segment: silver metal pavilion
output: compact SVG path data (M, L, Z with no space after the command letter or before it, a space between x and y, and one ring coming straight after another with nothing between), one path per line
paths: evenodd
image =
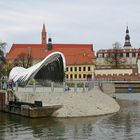
M48 80L56 82L61 82L63 81L65 77L65 73L66 63L64 55L60 52L54 52L50 54L40 62L26 69L27 68L19 67L14 67L10 72L9 76L9 80L13 80L14 83L18 82L18 85L21 86L27 86L30 81L34 79L37 80Z

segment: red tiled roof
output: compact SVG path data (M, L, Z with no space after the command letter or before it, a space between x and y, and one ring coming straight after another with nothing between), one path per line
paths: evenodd
M132 52L138 52L139 53L140 52L140 48L138 49L132 48L134 49L119 49L118 51L122 53L125 52L127 53ZM111 49L107 49L105 50L99 50L98 49L97 54L100 53L111 53L115 51L116 50Z
M31 51L31 57L32 55L33 59L38 60L45 58L46 56L55 51L58 51L63 53L66 59L66 63L70 65L77 64L77 65L84 64L93 64L95 61L95 57L96 59L92 46L92 44L51 44L53 45L53 49L50 51L51 50L47 50L47 45L43 44L13 44L11 49L7 55L7 57L6 55L7 60L13 60L19 56L20 54L24 53L26 56L29 52L30 49Z

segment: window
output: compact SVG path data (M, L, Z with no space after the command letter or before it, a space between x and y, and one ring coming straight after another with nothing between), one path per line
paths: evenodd
M136 52L132 53L132 57L136 57L136 53L134 53Z
M75 71L77 71L77 67L75 67Z
M81 74L79 74L79 79L81 79Z
M70 78L71 79L73 79L73 75L71 73Z
M81 71L81 67L79 67L79 71Z
M89 66L88 69L89 72L91 70Z
M68 73L66 76L67 80L68 78Z
M70 71L73 71L73 69L74 68L70 67Z
M86 71L86 67L83 67L83 71Z
M75 79L77 79L77 74L75 74Z
M102 54L98 54L98 58L102 58L103 55Z
M66 71L68 71L68 67L67 66Z
M129 57L129 53L126 53L126 57Z
M86 74L83 74L83 78L86 78Z

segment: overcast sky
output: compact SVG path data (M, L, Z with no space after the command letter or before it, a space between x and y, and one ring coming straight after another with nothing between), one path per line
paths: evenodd
M95 51L101 49L112 48L112 44L116 41L120 42L123 46L126 27L128 24L130 33L131 41L134 48L139 48L140 46L140 0L72 0L11 0L0 0L0 40L8 43L8 51L13 43L25 44L28 43L41 43L41 36L42 24L45 23L46 25L47 33L52 36L53 43L66 43L70 44L75 43L93 43Z

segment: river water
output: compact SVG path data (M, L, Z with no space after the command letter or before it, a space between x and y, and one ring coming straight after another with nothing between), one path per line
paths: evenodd
M121 107L120 111L117 113L110 115L98 117L73 118L60 118L62 119L54 118L31 119L18 116L0 112L0 140L55 140L113 140L139 140L140 138L140 102L139 104L140 98L140 94L117 94L117 99Z

